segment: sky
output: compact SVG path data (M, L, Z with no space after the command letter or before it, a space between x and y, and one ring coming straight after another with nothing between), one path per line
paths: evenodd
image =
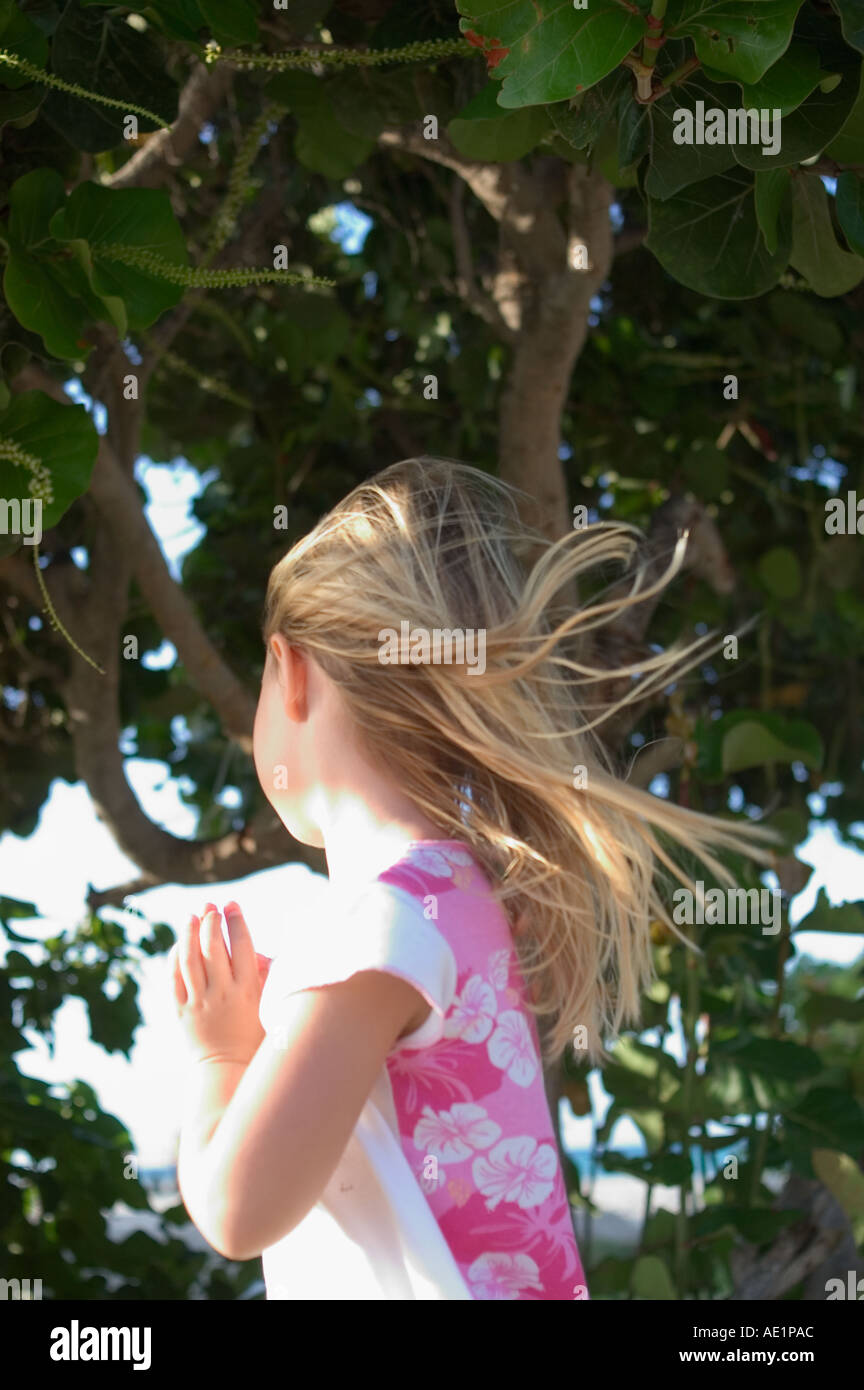
M128 1062L120 1053L110 1055L90 1041L86 1009L80 1000L68 999L55 1014L55 1058L34 1029L26 1031L34 1046L16 1055L21 1072L48 1082L87 1081L94 1089L103 1108L127 1125L142 1169L171 1164L181 1117L176 1057L181 1044L167 959L143 957L138 974L142 1017ZM34 903L42 918L14 921L15 931L40 939L73 930L84 914L88 885L101 889L133 879L138 871L97 817L85 786L55 780L34 833L26 840L7 832L0 836L0 894ZM275 955L281 934L304 919L314 923L326 881L300 865L289 865L235 881L198 887L165 884L128 900L153 923L166 921L176 932L190 913L200 914L206 900L220 906L235 897L243 909L258 952ZM200 542L205 530L190 513L190 505L213 474L200 474L181 459L158 464L142 456L135 472L147 495L147 514L175 578L181 557ZM792 902L791 924L802 921L822 886L833 904L861 898L862 854L841 845L831 821L816 824L798 857L815 867L810 883ZM196 816L180 799L181 784L164 764L129 756L125 769L141 806L153 820L177 836L193 836ZM862 952L861 936L820 933L796 934L797 951L820 960L851 964ZM346 203L337 212L335 236L350 253L360 248L370 220ZM565 1104L562 1138L569 1149L586 1148L591 1141L591 1119L573 1117ZM119 909L105 912L126 924L130 943L149 933L150 925ZM177 653L166 641L155 651L142 655L145 666L171 666ZM601 1121L609 1100L595 1071L590 1081L597 1116ZM635 1128L625 1119L615 1129L616 1148L639 1142ZM824 815L827 801L818 795L809 799L814 814ZM93 416L100 433L104 428L104 412L98 406ZM76 381L66 388L89 406ZM680 1058L680 1043L672 1037L667 1049ZM230 806L232 789L227 787L221 798ZM35 960L39 948L21 948ZM75 563L87 563L80 552Z

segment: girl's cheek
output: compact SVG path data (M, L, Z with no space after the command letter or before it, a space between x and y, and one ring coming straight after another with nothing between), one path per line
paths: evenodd
M273 769L272 748L273 742L272 717L266 685L262 689L257 708L253 731L253 758L259 781L265 793L269 793L272 788L274 774Z

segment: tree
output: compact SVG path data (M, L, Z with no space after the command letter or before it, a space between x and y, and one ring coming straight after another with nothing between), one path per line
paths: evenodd
M0 4L4 296L0 399L0 493L24 503L26 474L43 502L40 544L22 544L22 528L0 539L3 617L2 824L29 834L55 776L80 777L140 877L92 891L86 933L123 932L106 914L134 888L229 879L293 858L322 869L321 855L289 841L259 792L250 758L260 604L269 565L357 480L397 456L440 451L498 472L530 494L527 516L553 537L570 527L573 504L642 525L650 565L661 574L678 529L690 528L684 574L665 598L633 607L593 655L613 665L707 625L732 634L757 609L755 631L683 689L635 704L606 736L639 785L665 773L671 796L703 808L767 815L788 835L780 882L791 892L812 789L841 786L830 810L850 844L863 806L857 660L863 632L855 506L832 531L825 492L854 487L864 251L862 36L853 0L651 4L461 0L303 0L263 21L252 4L87 5ZM813 1134L831 1154L861 1155L860 1052L824 1073L819 1049L843 1014L824 1013L808 1039L778 1013L785 965L796 950L786 920L781 936L754 941L717 929L696 978L662 939L656 945L667 988L645 1006L664 1030L671 997L684 998L685 1066L647 1045L627 1042L606 1079L621 1112L643 1117L649 1180L691 1182L687 1139L694 1123L752 1112L743 1204L711 1188L716 1210L645 1229L679 1290L732 1287L732 1237L784 1237L760 1173L776 1157L814 1185ZM140 453L217 470L195 508L208 533L174 581L148 524L133 470ZM185 842L148 821L125 779L122 730L140 755L164 759L189 776L200 817L196 839ZM678 144L702 111L729 125L735 110L783 112L778 152L750 143ZM346 194L375 220L361 253L349 256L330 239L334 205ZM103 435L62 387L74 375L108 415ZM581 1070L568 1060L549 1081L549 1096L581 1097ZM136 658L168 638L179 655L170 671L147 670ZM34 984L9 988L32 1023L45 1027ZM860 932L862 914L820 905L820 923L843 921ZM604 1268L610 1292L641 1286L613 1262ZM238 789L238 809L214 802L214 785ZM796 1288L787 1268L761 1297ZM696 1038L701 1016L711 1017L710 1043ZM735 992L745 975L758 982L746 1000ZM37 619L48 603L62 631Z

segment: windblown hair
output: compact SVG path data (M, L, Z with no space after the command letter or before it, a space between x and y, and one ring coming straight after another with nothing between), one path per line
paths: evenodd
M595 729L630 703L669 686L723 640L705 639L611 670L577 661L587 641L625 609L662 590L680 567L685 541L680 541L661 579L647 585L636 527L598 521L551 543L520 521L517 490L478 469L447 458L423 456L396 463L355 488L274 566L266 593L264 642L277 632L314 658L340 689L373 765L385 766L413 802L450 838L462 840L474 850L508 916L547 1065L559 1060L580 1024L592 1066L609 1060L604 1041L640 1020L640 997L655 979L650 922L660 920L685 944L692 945L671 921L661 890L670 883L660 867L700 896L674 855L677 848L694 855L728 886L735 878L712 852L724 848L766 863L769 856L754 843L771 837L756 827L692 811L636 788L617 775ZM381 636L407 620L411 628L486 631L485 672L451 664L381 664ZM632 574L631 592L572 604L577 579L612 563ZM608 689L622 677L626 692L618 699L589 705L584 687Z

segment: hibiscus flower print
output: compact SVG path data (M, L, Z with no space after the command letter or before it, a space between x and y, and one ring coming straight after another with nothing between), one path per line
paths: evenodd
M487 1210L494 1210L502 1200L514 1202L522 1208L535 1207L545 1201L553 1192L558 1163L557 1153L550 1144L537 1142L531 1135L502 1139L487 1155L477 1157L472 1166L472 1175L478 1189L486 1199Z
M413 866L435 878L454 878L454 867L469 867L473 862L473 858L467 850L454 847L433 848L429 847L415 848L411 854L411 862Z
M502 991L506 989L508 980L511 952L505 949L496 951L490 954L488 960L488 969L491 982L496 990Z
M523 1087L529 1086L534 1079L538 1066L537 1055L525 1015L517 1010L507 1010L498 1015L496 1028L487 1044L487 1050L490 1061L497 1067L506 1072L509 1078L516 1084Z
M543 1289L538 1267L530 1256L523 1254L514 1255L504 1252L490 1252L482 1255L469 1266L468 1277L475 1298L489 1300L518 1300L521 1291L529 1288L541 1293Z
M478 973L467 981L461 993L456 996L444 1022L444 1037L459 1038L468 1043L479 1043L484 1041L492 1031L497 1011L497 1003L494 989Z
M501 1127L489 1117L484 1107L473 1103L455 1103L450 1110L435 1111L429 1106L424 1106L423 1116L414 1128L413 1141L418 1151L435 1156L440 1162L457 1162L468 1158L479 1149L486 1149L501 1136Z

